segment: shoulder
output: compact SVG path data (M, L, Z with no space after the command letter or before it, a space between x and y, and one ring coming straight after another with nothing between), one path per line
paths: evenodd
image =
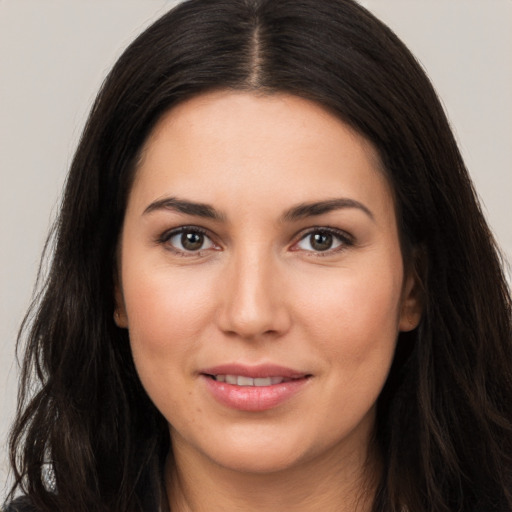
M37 510L31 503L30 499L26 497L19 497L12 502L8 504L3 508L2 507L1 512L37 512Z

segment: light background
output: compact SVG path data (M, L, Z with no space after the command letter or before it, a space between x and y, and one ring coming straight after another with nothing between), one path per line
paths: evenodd
M29 302L45 237L55 213L65 175L91 103L105 75L122 50L143 28L177 2L166 0L0 0L0 502L4 485L8 482L5 438L15 407L17 369L14 358L16 332ZM508 259L512 261L512 89L512 0L360 0L365 5L393 28L423 64L442 98L491 225Z

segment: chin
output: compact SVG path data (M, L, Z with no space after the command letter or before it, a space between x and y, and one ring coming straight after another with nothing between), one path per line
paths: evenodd
M286 470L300 464L304 457L303 448L305 443L291 433L287 435L276 433L275 428L262 429L254 425L249 430L245 429L237 432L232 429L219 430L213 435L208 435L185 440L175 432L173 436L173 448L175 455L179 457L180 453L185 457L194 457L198 461L208 461L219 468L239 473L269 474Z
M290 452L282 450L278 450L274 447L269 447L264 450L260 448L254 449L247 448L245 449L239 449L217 456L213 459L216 464L227 470L236 472L242 474L267 475L292 469L301 463L297 450Z

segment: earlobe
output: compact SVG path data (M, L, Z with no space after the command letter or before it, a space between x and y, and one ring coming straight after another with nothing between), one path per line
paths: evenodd
M115 324L120 328L127 328L127 319L125 314L120 312L118 308L116 308L113 316Z
M416 272L412 272L407 278L404 289L399 320L399 330L403 332L414 330L419 325L423 311L422 288Z
M124 298L120 286L116 283L114 294L115 303L115 307L113 317L115 324L120 328L128 328L128 320L125 307Z

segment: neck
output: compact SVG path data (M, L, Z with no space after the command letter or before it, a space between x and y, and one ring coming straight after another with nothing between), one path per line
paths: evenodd
M267 473L254 473L234 470L220 466L213 461L202 458L193 453L183 453L174 449L174 462L169 460L166 469L166 480L171 512L233 512L242 510L249 512L292 510L298 512L370 512L381 471L376 457L370 457L366 454L350 453L341 458L339 454L335 448L329 460L309 460L298 467Z

